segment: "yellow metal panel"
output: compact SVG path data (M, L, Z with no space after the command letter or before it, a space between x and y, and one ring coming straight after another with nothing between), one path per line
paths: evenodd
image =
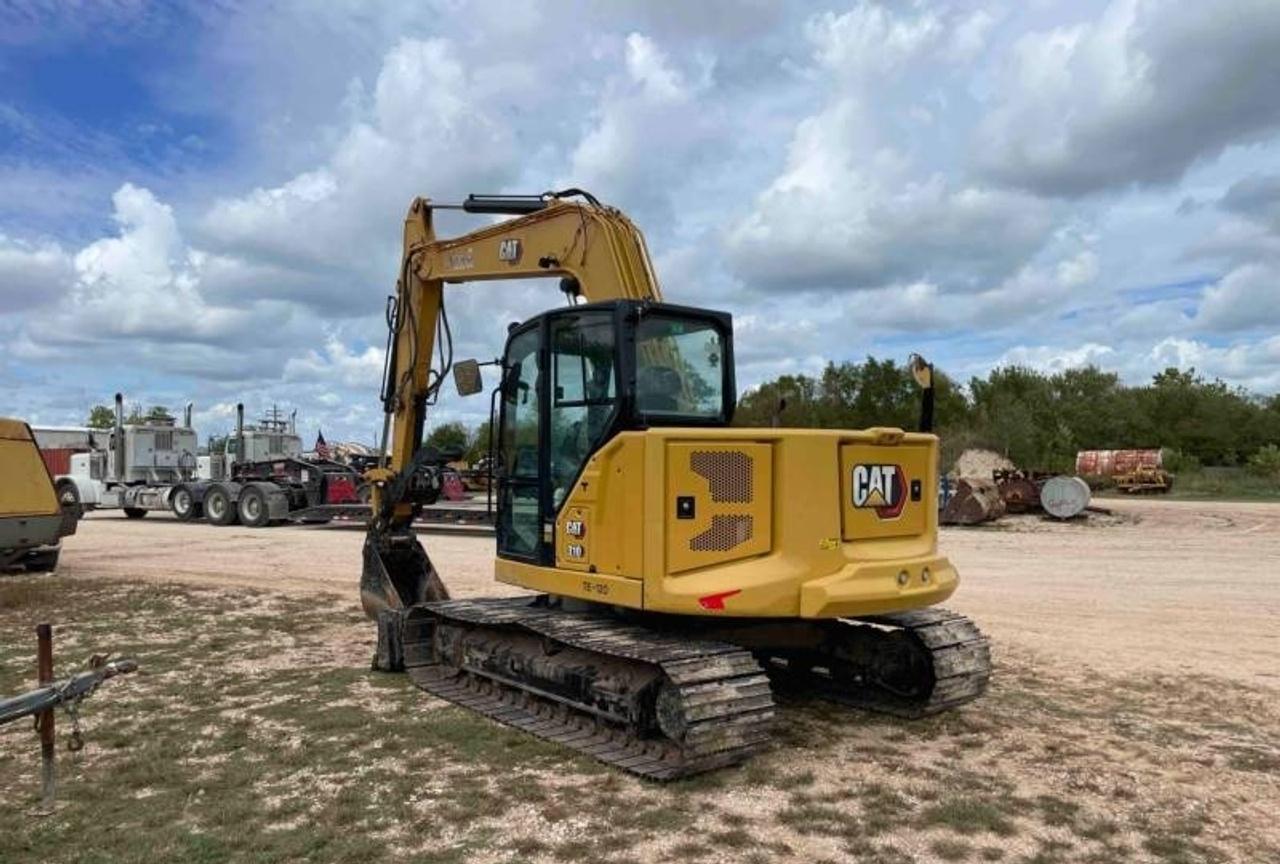
M0 418L0 439L6 439L22 441L32 441L32 435L27 424L23 421L7 418Z
M556 595L571 597L641 609L642 603L642 583L638 580L602 574L595 574L557 568L545 567L497 558L495 565L495 574L498 581Z
M851 443L840 447L840 467L842 487L842 536L845 541L919 535L926 529L927 506L933 506L934 494L924 494L931 481L931 450L927 445Z
M666 572L674 574L768 553L772 544L772 450L770 444L749 442L731 443L705 440L690 442L672 442L667 444L665 509L666 545Z
M0 517L54 515L60 512L57 498L50 476L27 425L20 421L0 419Z
M638 516L642 511L644 496L644 476L643 471L644 433L623 433L610 441L591 457L557 518L555 529L556 566L568 569L597 572L640 579L642 575L642 533ZM571 546L582 546L582 556L575 556Z
M587 530L592 526L591 515L593 508L585 506L568 506L563 508L556 522L555 531L555 554L557 566L564 569L588 571L591 565L589 560L596 532Z
M628 607L683 615L828 618L858 616L915 608L943 601L959 583L954 567L937 550L936 499L937 492L936 437L891 430L693 429L657 428L620 434L591 458L557 522L557 568L498 562L499 580L532 589ZM908 499L896 519L865 512L859 515L878 521L846 531L852 505L853 468L859 464L901 465ZM693 552L688 547L691 539L709 528L713 514L748 513L768 524L764 546ZM751 462L751 502L712 501L709 461L703 457L695 471L693 452L748 454ZM567 523L584 516L586 567L563 556ZM676 497L694 496L694 519L676 519ZM920 501L910 501L911 481L920 480ZM745 497L740 489L721 489L721 497Z
M958 573L946 558L933 556L922 559L905 559L880 563L850 564L831 576L807 581L801 588L801 618L853 617L917 608L942 602L954 592L958 584Z

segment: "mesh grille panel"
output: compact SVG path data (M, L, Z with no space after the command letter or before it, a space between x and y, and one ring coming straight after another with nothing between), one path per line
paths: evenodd
M750 540L753 535L753 516L735 514L733 515L716 515L712 517L710 528L692 538L689 543L691 551L726 551ZM743 455L741 454L725 454L729 455Z
M745 453L737 451L694 451L690 457L691 470L708 481L713 503L750 503L753 499L753 481L752 458Z

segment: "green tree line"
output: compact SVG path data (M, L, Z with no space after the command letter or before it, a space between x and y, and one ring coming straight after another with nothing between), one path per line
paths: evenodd
M460 453L462 460L470 464L475 464L489 453L490 424L487 420L475 428L470 428L462 422L452 421L435 426L425 437L424 444L433 447L446 454Z
M1198 375L1195 370L1166 369L1141 386L1124 385L1116 374L1089 367L1046 374L1022 366L996 368L985 377L973 377L964 389L942 371L936 371L936 427L943 440L944 465L967 447L985 447L1006 455L1022 468L1057 471L1071 470L1078 449L1169 448L1174 470L1207 466L1231 466L1274 459L1280 447L1280 395L1265 397ZM829 364L819 376L785 375L746 392L740 400L734 425L857 428L878 425L916 427L921 396L906 366L870 357L860 363Z
M152 423L173 422L175 418L164 406L152 406L144 412L140 405L133 405L130 409L123 422L127 425L137 425L145 423ZM95 429L111 429L115 423L115 412L112 407L105 405L93 405L86 422L87 427Z

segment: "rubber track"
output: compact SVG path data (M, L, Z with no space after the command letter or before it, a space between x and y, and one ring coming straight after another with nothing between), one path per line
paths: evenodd
M922 702L909 702L900 697L870 687L855 689L838 688L828 683L821 695L846 704L907 719L915 719L940 713L977 699L986 690L991 672L990 641L968 617L942 608L933 608L841 621L838 626L857 627L869 624L892 627L907 631L931 656L935 682L927 699Z
M443 664L407 666L408 675L421 689L485 716L647 778L668 781L743 762L768 744L775 709L767 677L750 652L726 643L686 639L627 624L606 613L567 611L531 606L527 597L432 602L424 607L441 620L499 629L523 629L571 647L619 659L657 666L679 690L688 726L682 742L636 736L635 730L606 721L556 701Z

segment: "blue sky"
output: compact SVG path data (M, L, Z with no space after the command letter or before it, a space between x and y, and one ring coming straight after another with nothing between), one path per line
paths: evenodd
M732 311L738 327L739 382L746 387L782 372L818 372L825 362L921 350L962 379L1011 362L1052 370L1091 362L1138 382L1168 365L1188 366L1262 393L1280 392L1280 6L1272 2L915 3L650 3L633 0L538 3L145 3L8 3L0 14L0 384L10 396L3 410L42 423L74 423L119 389L140 404L194 402L201 432L225 430L234 404L297 406L304 428L367 441L377 427L383 303L394 282L400 221L410 199L579 185L629 212L647 233L667 298ZM460 355L495 356L505 326L558 302L557 293L537 283L460 287L449 300ZM435 419L481 420L488 406L446 397Z

